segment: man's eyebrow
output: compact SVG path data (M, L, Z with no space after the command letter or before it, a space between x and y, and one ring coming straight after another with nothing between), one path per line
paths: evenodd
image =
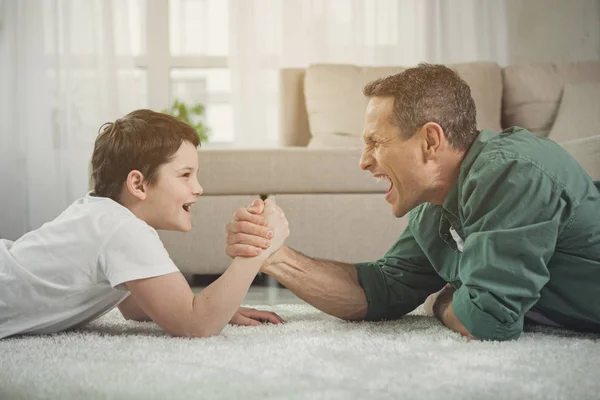
M370 141L377 141L378 139L377 135L374 133L370 133L365 136L365 140Z

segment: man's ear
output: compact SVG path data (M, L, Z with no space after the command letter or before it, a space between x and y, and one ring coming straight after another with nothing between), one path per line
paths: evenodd
M131 170L127 176L126 185L128 190L132 195L140 200L145 200L147 193L147 186L143 175L140 171L136 170Z
M423 145L423 149L427 158L431 157L439 151L443 145L446 140L445 133L439 124L432 122L428 122L421 128L420 133L422 140Z

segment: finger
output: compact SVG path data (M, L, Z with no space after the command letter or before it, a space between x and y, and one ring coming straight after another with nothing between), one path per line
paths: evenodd
M236 325L245 326L259 326L263 324L260 321L249 318L243 315L240 315L238 320L236 321Z
M282 207L276 206L276 208L281 214L281 216L285 216L285 214L283 210L280 208Z
M245 221L253 223L259 225L266 226L267 224L265 219L262 215L262 211L259 213L254 213L244 208L239 208L234 214L233 219L236 221Z
M237 244L233 245L226 245L226 252L231 258L239 256L242 257L252 257L256 256L262 252L262 249L253 246L241 244Z
M235 234L227 235L226 239L226 243L230 245L239 244L244 244L265 249L269 247L271 243L271 241L262 237L240 233Z
M257 214L258 215L263 213L264 209L264 203L261 199L256 199L247 207L248 211L253 214Z
M269 208L270 209L275 209L277 206L274 199L270 197L264 201L265 209Z
M269 227L265 227L252 223L245 221L239 221L237 222L228 224L228 226L226 227L228 234L244 233L250 235L258 236L269 239L273 237L273 231Z
M250 310L252 311L244 312L243 315L245 316L269 322L275 324L279 324L283 322L276 314L270 312L259 310Z
M273 312L268 312L271 314L281 323L285 323L286 321L277 314Z

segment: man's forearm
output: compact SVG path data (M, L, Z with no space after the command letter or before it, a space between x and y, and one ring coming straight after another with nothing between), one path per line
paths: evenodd
M364 291L359 283L356 268L351 264L322 260L313 259L284 246L263 265L261 271L271 276L281 283L300 298L317 308L331 315L348 320L363 320L367 313L368 305Z
M443 323L446 327L471 339L475 339L459 320L454 313L452 306L453 292L454 294L455 289L447 285L440 293L437 298L433 307L433 313L435 317Z

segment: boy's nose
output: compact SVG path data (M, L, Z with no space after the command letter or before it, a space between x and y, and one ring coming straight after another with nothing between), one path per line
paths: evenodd
M203 189L201 185L197 182L197 183L194 188L194 194L198 196L202 195L203 193Z

